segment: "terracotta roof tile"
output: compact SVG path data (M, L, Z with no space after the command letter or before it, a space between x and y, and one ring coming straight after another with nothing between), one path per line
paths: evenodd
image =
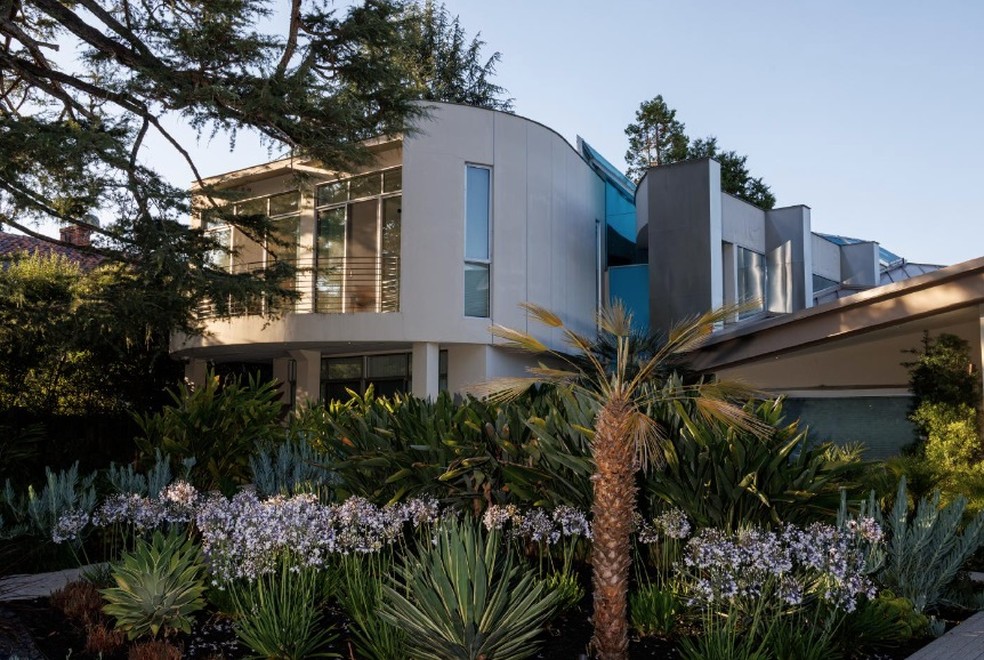
M57 254L75 262L84 269L90 269L102 262L103 258L97 255L70 247L52 243L28 236L0 232L0 258L19 252L25 252L44 255Z

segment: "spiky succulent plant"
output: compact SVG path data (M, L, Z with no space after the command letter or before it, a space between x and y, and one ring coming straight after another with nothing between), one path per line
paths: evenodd
M173 530L166 534L156 531L150 542L139 538L133 551L124 555L121 563L113 567L111 574L117 586L100 591L107 603L103 608L104 612L115 618L117 628L125 631L130 639L149 635L155 637L163 631L164 635L177 631L190 632L193 615L204 607L205 602L202 595L205 590L203 575L204 567L198 546L178 531Z

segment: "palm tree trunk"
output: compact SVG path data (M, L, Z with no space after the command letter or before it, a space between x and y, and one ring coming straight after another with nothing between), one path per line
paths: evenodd
M608 401L598 413L592 450L596 464L596 473L593 477L593 543L592 550L594 617L594 633L592 645L598 657L604 660L625 660L628 656L628 632L627 599L631 560L630 535L636 503L635 464L635 448L628 428L632 410L628 401L616 398Z

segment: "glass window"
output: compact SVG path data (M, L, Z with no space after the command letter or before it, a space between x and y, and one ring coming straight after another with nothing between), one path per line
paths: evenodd
M323 185L318 188L318 197L317 202L319 206L339 203L347 201L347 182L343 181L336 181Z
M465 263L464 312L466 316L477 317L490 317L490 303L489 291L490 285L489 268L488 264Z
M270 204L269 211L270 216L297 213L299 208L300 196L296 191L285 193L269 197Z
M349 199L354 199L372 196L380 194L381 190L380 185L380 174L375 173L356 177L350 180L349 195Z
M368 375L369 378L405 378L408 374L408 355L404 353L403 354L387 355L375 355L367 357Z
M491 208L491 169L484 167L466 165L465 223L464 312L466 316L483 317L490 317L490 230Z
M327 380L348 380L361 379L363 372L363 359L360 355L359 357L325 358L322 363L322 367L324 376Z
M468 166L466 170L466 238L465 255L466 259L483 260L489 260L490 183L490 170L484 167Z
M383 192L387 193L399 191L402 189L402 168L396 168L383 172Z
M236 214L242 216L263 215L267 215L267 198L257 198L236 204Z

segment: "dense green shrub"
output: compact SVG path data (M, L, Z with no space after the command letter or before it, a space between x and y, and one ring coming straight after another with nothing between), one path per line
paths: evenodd
M700 526L736 529L741 525L807 521L832 518L838 508L842 489L857 490L867 466L860 459L861 450L826 444L811 448L805 432L800 430L797 422L786 424L783 420L781 399L756 404L750 403L747 408L769 432L753 433L734 426L694 421L681 406L676 409L676 421L666 426L671 430L664 445L665 469L653 471L642 488L654 509L667 505L681 509Z
M534 656L541 626L555 610L557 597L538 580L534 570L521 566L495 532L485 534L475 522L446 519L436 531L433 543L424 543L398 567L397 577L384 587L386 601L380 613L383 617L407 632L410 657L437 660L479 660L486 657L510 660Z
M271 448L262 449L250 458L250 469L257 494L261 497L268 497L279 494L289 496L304 492L313 493L323 497L329 496L337 479L329 467L330 458L327 454L317 451L303 438L295 438Z
M458 404L447 393L430 402L411 397L375 398L370 391L366 396L303 411L291 424L291 434L308 440L331 458L331 466L339 480L336 489L339 499L358 494L380 504L426 494L480 511L488 502L507 501L552 505L567 503L583 507L590 502L590 462L587 445L591 412L574 399L551 391L500 406L470 398Z
M229 378L222 384L214 374L210 374L199 388L181 384L177 392L171 392L173 404L165 407L159 413L137 416L144 437L137 438L137 443L145 458L152 461L158 450L169 457L174 467L191 457L196 460L190 474L193 484L201 490L219 489L230 495L238 487L251 481L250 458L262 448L283 440L284 431L280 424L281 408L277 383L261 382L251 376L245 384L238 378Z

